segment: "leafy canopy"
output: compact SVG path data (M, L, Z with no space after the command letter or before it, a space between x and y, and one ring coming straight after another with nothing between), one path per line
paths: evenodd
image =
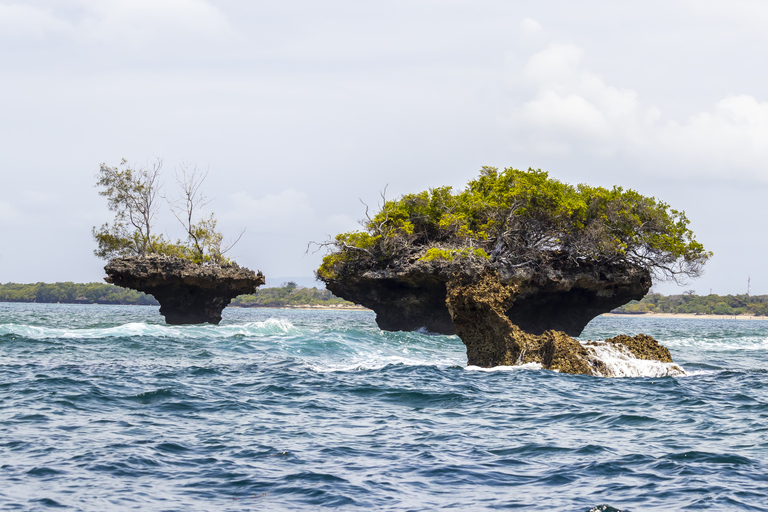
M549 177L547 172L531 169L524 171L508 168L501 171L493 167L483 167L478 177L468 183L464 190L456 192L450 187L440 187L385 202L380 211L363 223L364 231L338 234L329 244L336 251L326 256L318 272L319 277L331 278L356 266L386 265L405 255L428 249L422 259L452 259L457 255L489 258L491 262L519 266L537 266L556 259L586 260L603 265L625 263L648 269L661 279L700 276L704 264L711 255L694 237L684 212L673 209L663 202L620 187L607 188L584 185L572 186Z

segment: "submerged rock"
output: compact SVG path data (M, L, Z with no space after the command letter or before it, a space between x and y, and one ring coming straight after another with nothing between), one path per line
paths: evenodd
M187 260L169 256L152 254L145 256L120 257L110 260L104 268L108 276L104 281L123 287L132 289L153 295L160 304L160 313L165 316L166 322L173 325L207 323L217 324L222 320L221 312L238 295L254 293L257 288L266 283L262 273L243 268L234 263L229 265L199 265Z

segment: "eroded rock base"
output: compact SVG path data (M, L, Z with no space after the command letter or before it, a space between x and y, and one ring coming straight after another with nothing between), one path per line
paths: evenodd
M501 282L515 287L515 300L509 302L505 312L510 321L528 333L541 334L549 330L563 331L571 336L579 336L586 325L596 316L610 311L634 299L638 300L645 296L651 285L651 277L647 270L625 264L601 265L586 261L574 261L568 258L554 259L536 271L529 268L507 268L503 262L493 262L480 258L423 260L424 252L418 252L383 269L360 269L332 277L318 275L326 284L327 289L338 296L371 309L376 312L376 321L381 329L392 331L411 331L422 329L441 334L457 334L446 305L448 283L458 276L470 283L486 272L496 272Z
M617 376L616 365L609 364L601 355L606 345L611 345L637 359L654 360L666 363L672 363L669 351L650 336L640 335L633 337L623 335L601 342L590 342L582 344L561 331L549 330L539 335L527 333L511 322L505 313L511 306L518 292L515 285L502 285L495 273L490 270L477 281L467 282L457 278L448 282L446 303L457 333L467 347L468 364L487 368L496 366L538 363L544 368L570 374L586 374L600 376ZM670 365L668 374L680 374L684 373L679 367Z
M104 267L108 276L105 281L119 286L136 290L153 295L161 305L160 313L164 315L167 323L174 325L206 323L218 324L221 320L223 309L238 295L254 293L257 288L266 283L263 274L235 265L198 265L184 259L161 255L149 255L114 258Z

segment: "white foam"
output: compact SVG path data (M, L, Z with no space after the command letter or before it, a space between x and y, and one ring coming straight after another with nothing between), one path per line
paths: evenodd
M694 348L700 351L725 352L737 350L742 351L768 351L768 338L760 337L744 337L732 338L704 339L691 337L678 339L667 340L663 341L666 346L676 348Z
M469 371L481 371L485 372L508 371L531 370L540 370L544 367L539 363L525 363L525 364L509 366L498 366L487 368L472 365L468 365L464 368Z
M608 369L604 376L617 377L649 377L682 376L686 375L685 371L678 365L674 363L666 363L655 360L637 359L629 350L622 346L603 342L593 342L589 345L585 345L595 358L599 359Z
M202 337L211 338L227 338L238 336L258 337L287 334L297 334L302 331L296 328L291 322L283 319L270 319L259 322L250 322L242 324L216 325L205 324L197 325L172 326L160 324L151 324L140 322L134 322L112 327L96 328L58 328L11 324L0 325L0 335L5 334L38 340L49 339L102 339L106 338L146 336L185 339Z

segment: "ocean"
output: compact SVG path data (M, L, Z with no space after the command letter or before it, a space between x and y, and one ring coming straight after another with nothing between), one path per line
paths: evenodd
M660 376L657 366L637 363L622 379L560 374L533 366L486 369L467 367L464 345L454 336L379 331L371 311L226 309L221 325L167 326L155 307L0 303L0 510L155 511L348 510L492 510L593 511L768 510L768 321L599 317L591 322L580 339L602 339L620 334L650 334L667 346L686 376Z

